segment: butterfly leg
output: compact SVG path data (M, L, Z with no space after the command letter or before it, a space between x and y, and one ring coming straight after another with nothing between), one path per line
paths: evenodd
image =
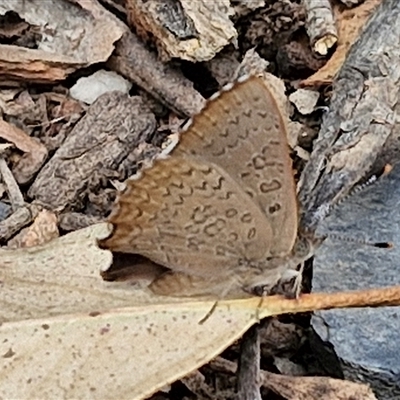
M297 272L297 276L295 278L293 285L293 292L296 299L298 299L300 296L302 289L303 278L303 274L305 266L305 262L304 261L300 264L300 268L299 271L295 271Z
M302 285L302 272L304 267L302 266L299 271L293 269L289 269L284 272L281 277L279 281L273 288L268 291L262 292L266 295L282 295L288 298L298 298L300 294Z
M218 304L218 301L215 301L213 305L209 311L208 311L204 317L199 320L199 325L201 325L205 323L215 310Z
M209 280L200 277L190 276L186 274L178 272L173 272L169 271L153 282L149 287L155 294L167 296L186 297L193 297L198 296L211 289ZM218 302L217 300L207 313L198 323L203 325L216 309Z

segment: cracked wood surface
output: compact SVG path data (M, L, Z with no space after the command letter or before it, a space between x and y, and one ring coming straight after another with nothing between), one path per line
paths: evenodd
M324 119L310 159L303 172L299 198L302 209L301 225L313 231L331 206L346 195L361 180L376 172L387 162L395 163L399 160L398 127L398 96L400 47L398 39L400 35L400 3L395 0L389 0L382 3L366 26L364 32L349 53L346 61L333 84L333 94L329 110Z
M154 131L156 123L154 115L145 107L139 97L130 97L120 92L111 92L103 95L89 108L86 115L78 122L65 141L43 168L29 190L28 195L51 210L73 210L75 206L83 202L88 192L92 191L99 183L102 174L113 171L122 171L125 160L133 161L129 157L142 141L147 140Z

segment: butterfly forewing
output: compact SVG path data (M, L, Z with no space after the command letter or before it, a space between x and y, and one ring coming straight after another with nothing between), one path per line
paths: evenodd
M276 283L286 265L285 261L293 247L297 232L297 211L295 190L287 142L285 125L279 109L270 91L260 78L252 78L227 89L209 103L199 115L195 116L189 128L181 134L181 140L170 156L157 159L152 168L143 170L141 175L127 182L127 190L119 196L116 207L109 219L115 229L109 238L99 242L100 246L116 252L140 254L170 269L169 273L157 278L150 287L156 293L174 295L194 295L213 292L220 297L237 289L243 292L255 285L272 285Z
M121 252L138 253L173 270L203 277L230 276L243 260L260 262L269 256L272 233L265 216L252 200L223 169L208 162L171 156L165 159L157 160L152 168L143 171L141 178L127 181L127 189L119 196L117 209L109 218L114 227L113 235L100 243L101 247Z
M214 100L209 102L203 111L195 116L187 131L182 133L180 142L172 155L191 157L214 163L220 167L251 197L253 201L263 212L273 233L270 244L272 255L279 256L288 254L292 249L297 233L297 208L294 182L288 149L285 124L277 104L270 91L261 79L253 77L246 81L236 84L232 89L224 91Z

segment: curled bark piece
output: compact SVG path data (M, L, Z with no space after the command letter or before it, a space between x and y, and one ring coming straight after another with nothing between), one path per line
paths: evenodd
M303 4L306 10L307 17L306 24L307 32L309 36L312 47L317 54L326 55L331 47L337 42L338 37L332 10L329 0L320 0L317 2L313 0L304 0Z

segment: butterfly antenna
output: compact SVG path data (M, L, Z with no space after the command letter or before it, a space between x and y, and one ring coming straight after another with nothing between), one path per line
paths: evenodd
M376 182L380 178L387 175L391 172L393 168L390 164L386 164L382 170L378 173L373 175L365 181L356 186L351 189L349 193L335 203L331 205L322 205L318 210L316 214L316 220L320 222L326 218L333 210L345 201L352 197L354 195L361 192L366 188L370 186Z
M344 201L355 194L360 192L374 183L381 177L387 175L391 172L393 168L390 164L386 164L380 173L372 175L369 179L352 189L349 194L345 196L340 200L328 209L321 211L325 213L324 217ZM370 246L378 248L393 248L393 243L389 242L371 242L367 240L358 238L350 237L345 237L335 234L327 234L326 237L344 242L353 243Z
M326 237L335 240L337 240L342 242L353 243L370 246L378 248L392 248L394 247L393 243L389 242L372 242L364 239L351 237L346 237L336 234L327 234Z

